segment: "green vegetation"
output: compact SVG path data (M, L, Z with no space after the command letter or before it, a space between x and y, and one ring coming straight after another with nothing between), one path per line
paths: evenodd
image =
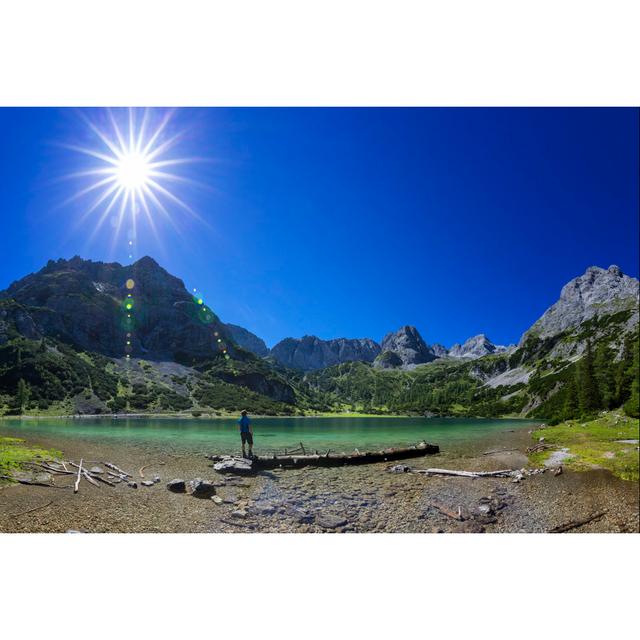
M584 422L577 420L568 420L554 426L549 426L532 434L535 441L544 436L545 444L551 444L558 448L567 448L571 457L565 459L562 464L574 470L584 470L596 468L608 469L621 479L638 481L639 477L639 459L638 446L639 432L639 420L625 416L619 411L601 412L597 418ZM538 467L551 455L550 450L530 455L530 462ZM635 440L636 444L621 442L622 440Z
M0 475L7 475L12 471L19 470L25 463L40 459L53 459L61 457L61 453L56 451L27 446L23 439L4 437L0 437Z
M245 408L254 414L275 415L335 414L382 415L434 415L495 417L517 415L541 418L555 424L567 419L592 419L599 411L622 407L628 416L638 417L638 332L629 333L630 309L584 322L578 329L542 339L531 331L517 350L470 361L438 360L408 371L397 368L379 369L362 362L350 362L308 373L290 370L236 347L233 355L185 359L188 368L135 358L125 362L80 349L62 336L28 339L15 328L34 310L10 300L0 300L0 318L14 318L0 321L0 415L52 415L133 412L165 412L204 413L233 412ZM485 381L517 368L528 381L510 385L489 386ZM37 308L38 313L47 314L47 309ZM582 351L576 359L577 345ZM28 335L38 335L34 328Z

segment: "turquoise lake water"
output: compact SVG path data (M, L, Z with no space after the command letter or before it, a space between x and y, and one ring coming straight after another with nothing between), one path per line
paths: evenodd
M540 422L525 420L517 420L414 418L254 418L253 423L256 452L273 452L297 447L301 441L308 450L352 451L356 447L361 450L410 445L422 440L439 445L443 453L471 453L490 446L499 447L507 432L514 430L527 429ZM157 451L226 453L238 451L240 447L238 427L235 419L181 419L163 418L119 419L104 418L100 419L0 420L0 435L26 438L35 444L40 440L48 444L54 441L62 450L67 440L139 447Z

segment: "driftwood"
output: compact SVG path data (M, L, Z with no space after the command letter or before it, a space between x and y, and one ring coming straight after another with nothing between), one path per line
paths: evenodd
M502 453L518 451L520 450L516 448L511 448L513 449L499 449L487 451L482 454L484 456L498 453Z
M549 533L563 533L579 527L591 522L604 516L607 510L602 510L584 518L576 520L574 520L549 530Z
M82 466L83 460L81 457L80 462L78 469L77 478L74 484L74 493L77 493L79 489L79 485L82 471Z
M398 460L420 457L439 452L439 446L422 442L414 446L403 448L390 448L379 451L347 453L330 455L330 451L323 455L311 454L261 455L250 458L252 471L256 471L281 468L300 468L310 466L332 467L337 466L370 464ZM206 457L217 463L221 463L230 460L232 456L211 455ZM226 464L224 470L235 471L235 469L226 469Z
M38 506L19 513L9 514L10 517L17 517L36 511L47 507L53 504L54 503L53 501L49 501L49 502L43 505Z
M107 462L104 462L104 465L109 468L125 476L130 477L134 477L130 474L124 471L115 465L111 463Z
M65 488L67 487L58 486L51 484L44 483L18 478L14 476L10 475L0 475L0 479L5 479L14 481L18 483L26 485L47 487L54 488Z
M123 481L129 481L129 477L123 474L119 474L114 472L107 472L107 476Z
M552 446L544 443L540 443L526 449L527 453L534 453L546 450L553 448Z
M55 473L65 475L75 475L75 472L71 471L65 469L65 470L58 469L48 465L46 462L41 464L35 464L42 468L51 473Z
M92 476L85 470L83 470L82 473L83 477L89 482L95 486L99 488L100 486Z
M161 462L159 463L152 463L142 466L139 470L139 474L141 478L144 478L145 477L143 473L144 469L154 466L159 465L165 464Z
M412 472L427 475L433 475L456 476L473 478L484 477L509 477L515 472L509 469L494 471L464 471L441 469L433 468L431 469L414 469Z
M445 515L455 520L459 521L463 521L464 519L462 515L460 507L458 508L458 512L454 512L443 505L432 501L429 505L439 511Z
M96 480L97 480L114 488L115 484L97 474L93 474L85 468L82 469L82 474L86 477L88 481L97 486ZM79 465L76 464L71 461L70 460L69 464L79 469Z

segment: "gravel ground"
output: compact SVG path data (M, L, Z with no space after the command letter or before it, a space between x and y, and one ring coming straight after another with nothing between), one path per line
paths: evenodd
M514 483L511 478L430 477L412 473L388 473L386 464L328 469L315 468L266 472L251 478L239 478L217 475L204 455L168 454L150 456L149 452L130 446L94 445L91 451L70 449L67 442L66 459L86 458L88 466L111 461L132 474L139 487L131 488L124 482L114 487L96 487L83 480L78 494L72 493L73 476L55 476L56 488L16 485L0 487L0 532L64 532L70 530L92 532L497 532L541 532L606 508L605 516L579 528L576 532L639 532L639 483L619 480L602 470L555 475L550 471ZM524 467L527 458L516 450L471 457L455 457L442 454L409 461L413 468L437 467L486 470ZM189 481L197 476L215 484L215 500L167 491L166 482L177 477ZM505 434L504 448L518 448L522 451L528 442L526 433ZM159 474L161 481L149 487L142 485L138 470L144 465L151 465L144 470L145 480ZM462 516L461 522L440 512L433 503ZM40 439L39 446L56 447L56 443Z

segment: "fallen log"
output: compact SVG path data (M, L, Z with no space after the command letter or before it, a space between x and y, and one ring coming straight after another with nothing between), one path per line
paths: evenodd
M549 533L563 533L579 527L589 523L602 517L606 514L607 510L602 510L584 518L576 520L571 521L562 525L560 525L549 530Z
M78 469L77 478L74 484L74 493L77 493L79 489L79 485L82 471L82 466L83 460L81 457L80 462Z
M256 471L283 468L300 468L310 466L335 467L349 465L357 465L370 464L421 457L439 452L439 446L422 442L416 445L404 448L389 448L383 450L349 454L344 453L331 455L330 451L323 455L311 454L263 455L255 455L245 463L241 463L237 457L220 455L212 455L206 457L217 463L214 467L217 471L234 472L241 468L242 471ZM231 463L232 459L239 462ZM244 468L249 465L249 469Z
M429 506L437 510L447 516L455 520L459 521L463 521L464 519L462 515L460 507L458 508L458 512L454 512L443 505L432 501Z
M38 506L19 513L9 514L10 517L18 517L38 510L43 509L53 504L55 502L53 501L49 501L49 502L43 505Z
M433 475L456 476L473 478L486 477L511 477L514 471L509 469L494 471L466 471L452 470L432 468L433 469L414 469L412 472L427 475Z

